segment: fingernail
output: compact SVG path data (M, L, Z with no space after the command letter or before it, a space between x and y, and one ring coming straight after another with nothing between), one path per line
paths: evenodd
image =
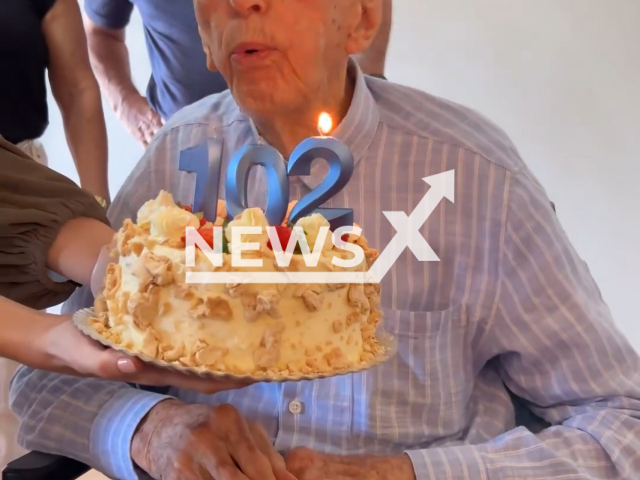
M117 361L118 369L123 373L129 374L134 373L136 372L136 368L132 360L126 358L122 358Z

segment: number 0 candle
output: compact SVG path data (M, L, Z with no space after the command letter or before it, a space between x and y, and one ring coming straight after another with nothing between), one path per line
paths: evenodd
M240 214L248 207L248 182L250 170L257 165L265 168L268 184L268 196L265 216L271 225L278 225L282 222L286 215L289 197L289 183L283 157L272 147L265 145L248 145L243 147L234 155L228 167L226 184L225 188L227 209L230 218Z

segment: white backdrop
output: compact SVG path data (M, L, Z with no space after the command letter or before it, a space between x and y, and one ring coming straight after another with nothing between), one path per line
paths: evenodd
M556 204L560 219L577 249L588 264L621 328L640 351L640 314L637 302L640 297L640 0L395 0L393 33L387 72L390 79L470 106L489 117L507 131ZM117 122L105 103L110 145L110 183L114 195L143 151ZM59 110L51 100L51 124L44 138L52 167L78 181L65 141ZM127 33L136 84L144 91L149 71L141 22L137 14Z

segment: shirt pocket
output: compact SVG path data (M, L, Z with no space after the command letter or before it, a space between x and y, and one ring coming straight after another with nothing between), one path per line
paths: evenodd
M354 376L354 405L353 428L356 435L367 436L384 451L400 451L404 448L423 448L438 440L448 441L457 436L461 436L466 424L465 410L473 385L468 345L467 312L465 306L454 306L442 311L422 311L418 312L391 310L384 310L383 328L396 339L398 349L396 355L381 366Z

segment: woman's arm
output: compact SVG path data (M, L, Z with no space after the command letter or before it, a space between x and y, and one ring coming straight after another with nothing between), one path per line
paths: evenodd
M79 284L89 284L92 267L100 247L109 243L114 234L108 225L106 213L89 193L64 176L39 164L15 146L0 137L0 295L36 309L43 309L60 303L67 299ZM47 268L58 272L75 282L57 283L48 277Z
M58 316L30 309L0 296L0 357L8 358L31 367L65 374L97 376L109 378L115 378L140 371L143 367L142 363L117 352L105 349L88 338L75 327L68 316Z
M90 285L93 271L102 249L113 240L115 232L108 226L96 220L89 218L77 218L71 220L62 226L48 253L47 260L47 267L57 273L81 285Z
M68 144L78 172L81 186L92 193L101 197L109 202L107 137L99 87L91 68L81 14L76 0L57 0L43 19L42 27L49 51L49 77L53 94L61 110Z
M32 368L81 377L97 377L111 380L150 386L169 386L211 394L225 390L241 388L251 383L243 381L205 379L199 376L166 370L143 362L139 359L115 350L106 348L89 338L77 329L69 316L58 316L32 310L0 296L0 357L8 358Z

